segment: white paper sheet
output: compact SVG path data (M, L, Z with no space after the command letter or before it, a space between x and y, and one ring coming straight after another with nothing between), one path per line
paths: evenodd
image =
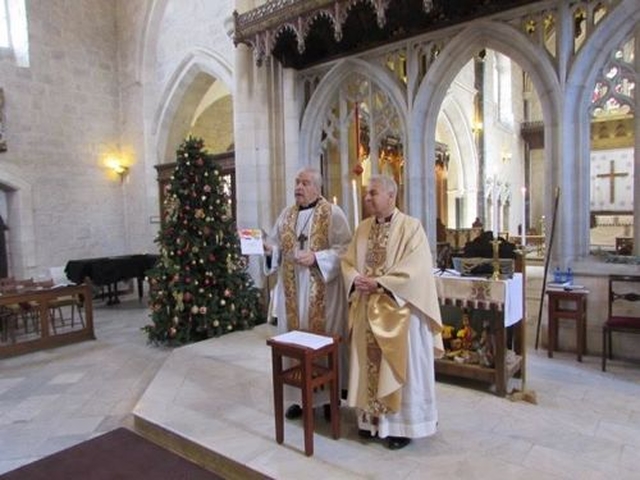
M295 344L317 350L333 343L333 338L302 331L295 330L272 337L272 339L279 342Z
M264 255L264 249L261 229L239 229L238 231L241 247L241 253L244 255Z

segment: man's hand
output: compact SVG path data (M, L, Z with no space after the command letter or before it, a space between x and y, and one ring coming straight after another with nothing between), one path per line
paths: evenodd
M358 275L354 280L354 285L357 291L366 294L370 294L375 292L378 288L378 284L375 278L362 275Z
M313 266L316 262L316 258L314 252L310 251L301 251L296 254L295 260L297 264L307 267Z

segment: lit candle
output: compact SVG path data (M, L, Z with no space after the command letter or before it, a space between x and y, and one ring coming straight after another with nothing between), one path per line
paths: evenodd
M336 206L337 204L337 196L333 196L333 202Z
M354 227L357 227L359 223L359 216L358 197L357 184L355 179L353 179L352 182L353 203L354 221Z
M521 244L523 248L526 247L526 187L523 186L521 190L522 192L522 218L521 239Z

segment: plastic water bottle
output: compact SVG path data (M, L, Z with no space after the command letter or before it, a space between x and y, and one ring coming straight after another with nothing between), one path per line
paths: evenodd
M568 268L566 274L565 282L569 285L573 285L573 272L571 268Z
M563 283L561 282L562 278L562 275L560 270L558 266L556 266L553 276L554 280L554 283Z

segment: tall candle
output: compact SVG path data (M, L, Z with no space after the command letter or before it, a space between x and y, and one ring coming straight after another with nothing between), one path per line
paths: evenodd
M498 194L497 181L495 177L494 178L492 191L493 203L493 219L494 239L498 239L499 235L498 216L499 212L498 211Z
M523 186L521 192L522 190L522 219L521 240L521 244L523 248L526 247L526 187Z
M352 182L353 205L354 219L354 227L357 227L359 223L359 213L357 184L355 179L353 179Z

